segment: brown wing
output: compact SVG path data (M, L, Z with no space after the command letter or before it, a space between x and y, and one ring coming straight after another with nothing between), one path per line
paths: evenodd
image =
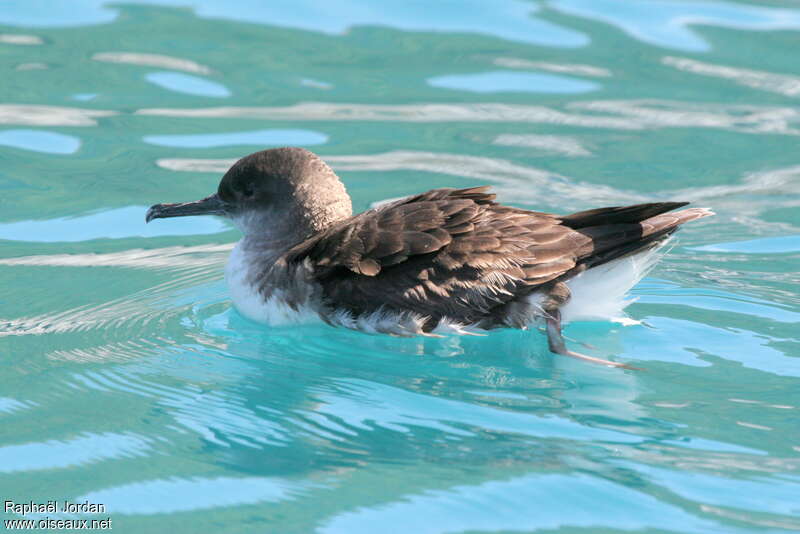
M562 224L556 216L512 208L495 203L493 194L486 193L488 186L466 189L440 189L404 199L357 215L295 247L285 256L288 263L310 262L314 276L323 289L324 300L333 308L349 310L354 316L375 311L382 307L397 311L408 311L429 317L433 326L444 316L459 322L473 323L486 318L496 309L562 275L576 266L576 261L591 250L591 238Z

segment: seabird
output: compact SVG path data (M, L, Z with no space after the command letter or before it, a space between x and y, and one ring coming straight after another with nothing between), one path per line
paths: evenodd
M524 329L543 320L551 352L616 367L631 367L568 350L561 333L562 323L574 318L593 315L612 304L622 311L624 295L659 257L658 251L681 224L713 214L709 209L693 208L672 212L688 202L661 202L593 209L565 215L531 211L498 204L487 186L462 189L442 188L403 198L353 216L350 197L334 171L320 157L302 148L287 147L260 151L238 160L222 177L217 192L199 201L151 206L145 220L192 215L216 215L230 218L244 234L231 253L225 272L234 305L247 318L267 324L290 323L322 318L327 323L368 332L402 336L437 335L443 332L470 333L504 327Z

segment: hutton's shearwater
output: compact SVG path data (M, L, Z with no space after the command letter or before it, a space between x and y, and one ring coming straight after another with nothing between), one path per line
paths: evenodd
M353 216L350 197L334 171L316 155L302 148L279 148L256 152L237 161L223 177L215 194L195 202L152 205L145 220L192 215L218 215L230 218L244 234L232 252L226 268L226 277L235 307L248 318L267 324L298 322L319 318L329 323L367 332L405 336L432 335L444 332L465 333L502 327L523 328L543 319L551 352L620 367L628 366L574 352L566 347L561 332L562 323L571 319L614 315L625 307L624 295L658 259L658 250L683 223L713 214L709 209L694 208L668 213L688 202L662 202L594 209L563 215L531 211L498 204L486 186L463 189L441 188L394 201Z

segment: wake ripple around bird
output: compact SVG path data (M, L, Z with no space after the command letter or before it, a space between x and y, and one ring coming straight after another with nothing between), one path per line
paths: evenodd
M94 330L102 330L109 336L122 333L129 338L137 334L157 330L171 320L179 317L189 308L213 301L221 301L224 297L223 291L203 295L193 294L193 298L200 297L200 302L185 299L185 291L217 280L230 245L211 245L194 247L174 247L146 250L139 249L107 254L76 254L46 255L12 258L0 260L0 264L15 266L86 267L117 267L171 271L169 279L157 285L120 298L94 304L89 304L60 311L16 319L0 320L0 337L51 334L64 334ZM103 359L98 356L92 359Z

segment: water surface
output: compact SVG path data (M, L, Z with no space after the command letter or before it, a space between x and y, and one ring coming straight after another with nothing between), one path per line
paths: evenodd
M106 504L116 532L359 533L388 532L776 532L800 530L799 332L800 200L800 70L795 59L800 29L800 5L778 2L563 0L542 1L338 3L174 0L50 2L25 0L0 4L0 161L0 497L22 502L70 499ZM146 205L204 198L235 159L260 147L301 145L320 153L339 172L359 211L382 201L436 187L492 184L503 201L526 208L559 212L656 200L685 200L713 208L719 215L687 226L669 255L634 291L630 326L604 322L571 324L565 334L592 347L585 352L644 367L646 372L608 369L550 355L541 333L508 331L481 337L426 339L378 337L322 326L267 328L248 322L231 308L221 270L238 233L225 221L193 219L143 222Z

